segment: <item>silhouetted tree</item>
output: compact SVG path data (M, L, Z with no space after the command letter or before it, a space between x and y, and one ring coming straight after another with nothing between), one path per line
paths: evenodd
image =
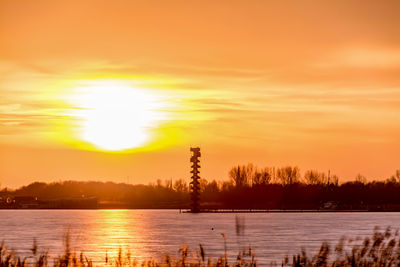
M329 178L329 184L333 185L338 186L339 182L339 177L336 175L331 175Z
M239 165L232 168L229 172L229 176L234 186L237 188L248 186L253 176L254 168L253 164L249 164L247 165L242 165L244 166Z
M394 175L391 176L392 179L394 179L398 182L400 182L400 169L397 169Z
M202 201L214 202L219 200L220 196L219 197L220 191L220 189L217 182L214 180L210 182L206 182L208 181L204 179L201 180L207 181L202 183L201 186L201 193Z
M256 185L266 185L270 183L272 179L272 171L270 168L266 168L258 170L256 168L252 178L253 183L252 181L253 186Z
M328 176L323 172L319 172L316 170L307 170L304 175L304 179L307 184L312 184L317 185L315 184L324 185L330 183L329 179L328 181Z
M367 181L366 177L360 174L357 174L356 178L355 176L355 182L363 184L365 184Z
M177 192L188 192L189 190L188 183L182 179L179 179L174 182L173 189Z
M299 181L300 175L300 171L298 167L286 166L287 167L278 168L276 171L276 176L278 180L283 185L288 185L296 183L300 182Z

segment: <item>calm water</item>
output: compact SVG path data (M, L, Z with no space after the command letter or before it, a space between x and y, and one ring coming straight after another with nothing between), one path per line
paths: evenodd
M375 225L385 229L389 225L394 229L400 229L400 213L296 213L198 214L181 214L175 210L0 210L0 240L4 241L7 247L12 248L19 254L27 255L35 237L41 250L49 251L50 255L57 255L63 252L63 237L69 229L72 247L77 253L81 251L98 261L103 261L107 250L110 256L115 256L120 247L139 259L158 258L164 254L178 255L179 247L183 244L187 245L196 250L199 243L205 247L207 256L221 256L224 252L224 240L221 233L226 234L227 247L232 257L241 248L248 247L249 243L256 253L258 262L264 264L274 261L280 263L284 255L300 252L301 248L305 248L309 251L314 251L318 249L322 241L328 241L331 245L335 245L341 236L364 237L371 234ZM245 230L243 236L236 236L235 215L245 219Z

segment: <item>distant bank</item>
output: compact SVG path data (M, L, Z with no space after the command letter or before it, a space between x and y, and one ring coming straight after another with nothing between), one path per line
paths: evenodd
M225 182L217 183L216 181L208 182L204 179L200 185L198 208L200 212L266 212L317 211L321 212L342 211L369 211L400 212L400 181L395 180L365 183L359 182L349 182L342 184L307 184L303 183L283 184L272 183L266 184L237 185ZM192 200L187 182L180 180L173 182L169 180L159 182L147 185L136 185L108 182L87 182L69 181L50 183L44 183L36 182L15 190L4 189L0 190L0 209L179 209L192 209Z

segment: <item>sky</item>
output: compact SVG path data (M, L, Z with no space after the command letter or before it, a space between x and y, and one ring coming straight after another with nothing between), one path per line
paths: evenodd
M360 173L372 181L389 178L400 166L400 1L379 1L263 1L259 0L243 1L120 1L30 1L0 0L0 186L15 188L35 181L90 180L138 183L146 183L160 179L190 179L189 146L201 146L201 178L225 180L231 167L238 164L254 163L258 166L299 166L302 172L313 169L337 174L341 182L352 180Z

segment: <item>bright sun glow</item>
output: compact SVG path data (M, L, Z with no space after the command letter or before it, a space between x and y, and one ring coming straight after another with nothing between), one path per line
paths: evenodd
M163 106L156 95L148 90L136 88L128 84L118 82L100 81L102 82L90 83L88 86L78 87L74 99L75 104L79 110L78 113L81 123L80 138L94 145L99 149L111 151L118 151L140 147L150 140L151 129L155 127L159 121L164 119L165 115L160 110Z

